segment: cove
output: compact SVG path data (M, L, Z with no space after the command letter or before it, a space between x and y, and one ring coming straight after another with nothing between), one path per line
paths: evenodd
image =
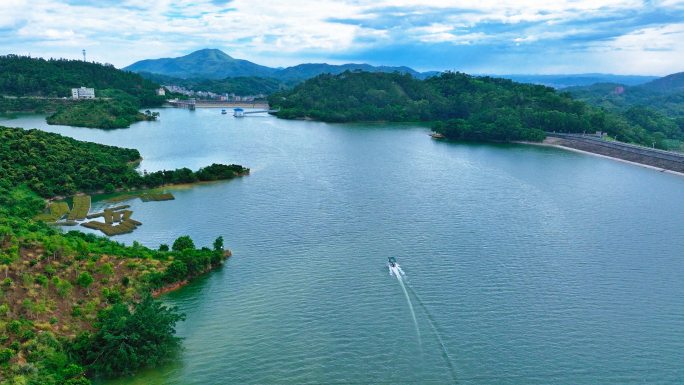
M335 125L252 116L238 120L215 109L182 110L162 109L160 122L140 122L127 129L109 131L46 125L42 115L23 116L0 124L56 132L82 140L138 149L143 157L140 167L149 171L187 167L194 170L212 163L238 163L250 168L252 174L231 181L173 188L174 201L145 203L133 199L131 209L143 224L133 233L112 238L130 245L135 240L151 248L189 234L197 244L208 245L220 234L233 254L223 267L161 297L189 315L177 330L186 348L177 361L107 384L338 383L467 383L554 384L658 382L683 382L684 338L684 178L592 156L551 148L525 145L459 143L432 140L426 128L409 125ZM415 313L420 341L402 288L386 269L389 256L395 257L406 275L406 289Z

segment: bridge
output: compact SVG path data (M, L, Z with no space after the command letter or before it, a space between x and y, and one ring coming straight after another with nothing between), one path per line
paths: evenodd
M235 109L234 110L234 117L243 117L248 114L265 113L276 113L280 110L269 110L271 109L263 110L245 112L242 108L237 108Z
M196 100L195 98L191 98L187 100L180 100L178 99L169 101L169 102L173 107L180 108L186 108L191 110L195 110L196 106Z

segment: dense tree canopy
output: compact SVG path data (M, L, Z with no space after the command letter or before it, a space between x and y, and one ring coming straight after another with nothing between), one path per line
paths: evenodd
M330 122L345 122L382 121L401 122L438 121L434 130L454 139L486 141L543 140L546 131L569 132L579 132L606 131L614 135L620 135L621 140L649 145L654 141L653 132L636 123L635 119L588 106L582 101L574 100L569 93L558 93L552 88L540 85L524 84L505 79L488 77L477 77L459 73L446 72L423 80L416 79L407 74L389 73L347 72L337 75L324 74L306 81L290 90L275 93L268 98L272 108L282 108L277 117L286 118L310 118ZM670 126L667 132L676 132L675 128Z
M223 165L215 164L200 170L196 173L189 169L167 170L141 175L129 165L140 159L140 153L136 150L79 141L63 136L34 129L28 130L0 126L0 186L9 189L24 184L45 198L57 195L71 195L78 191L93 191L102 189L109 184L117 188L129 187L152 187L172 183L190 183L203 180L229 179L249 171L240 165Z
M297 84L302 80L283 80L275 78L250 76L232 77L221 79L193 78L184 79L148 72L140 72L140 75L155 82L166 85L174 85L183 87L189 90L209 92L213 92L218 94L231 93L242 96L263 94L268 95L280 90L287 89Z
M95 88L97 97L104 96L112 97L111 93L123 93L136 107L159 106L165 99L157 96L154 90L160 87L158 83L145 79L138 74L117 69L112 65L86 62L78 60L30 58L26 56L6 55L0 57L0 93L6 95L25 96L60 97L70 97L72 88L84 87ZM101 96L99 92L106 93Z

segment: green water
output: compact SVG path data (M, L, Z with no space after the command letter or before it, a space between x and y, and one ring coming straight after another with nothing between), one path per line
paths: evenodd
M251 168L251 175L237 180L173 190L176 200L167 202L130 201L135 218L144 224L133 233L114 238L130 245L135 239L152 248L188 233L199 246L208 246L220 234L234 253L225 266L162 298L189 315L178 328L186 349L176 361L109 384L349 384L408 383L527 384L683 383L684 371L684 178L604 159L552 148L521 145L463 144L432 140L424 127L378 125L334 125L252 116L238 120L215 109L181 110L163 109L161 122L140 122L125 130L107 131L46 125L41 116L24 116L1 124L39 128L90 141L139 149L144 159L140 167L149 171L189 166L192 170L216 162L241 164ZM401 285L389 274L386 262L393 255L406 273L406 289L414 311L420 339Z

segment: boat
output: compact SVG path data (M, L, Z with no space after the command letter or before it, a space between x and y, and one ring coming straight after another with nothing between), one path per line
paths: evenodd
M222 109L221 114L227 114L226 110L224 109Z
M395 267L396 265L396 259L394 257L390 257L388 258L389 266L391 267Z

